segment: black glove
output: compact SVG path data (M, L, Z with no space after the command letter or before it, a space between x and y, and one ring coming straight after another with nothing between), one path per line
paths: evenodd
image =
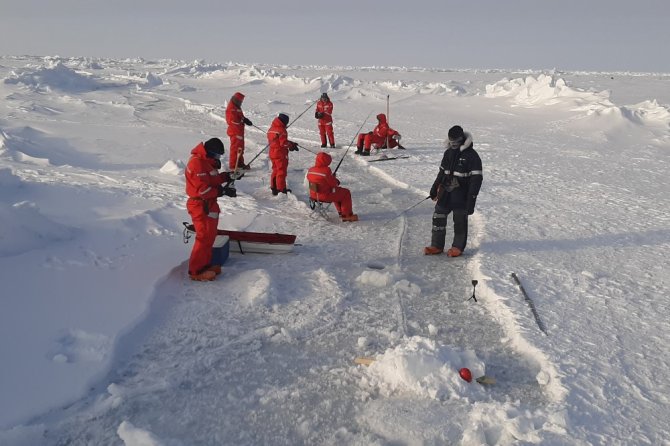
M243 120L244 124L248 126L253 126L252 121L245 117Z
M289 145L289 151L298 151L298 147L297 143L293 142L290 142Z
M315 118L317 119L321 119L323 116L323 114L324 113L316 111L318 112L315 112Z
M437 197L437 184L434 184L431 188L429 195L430 199L434 199L433 200Z
M473 196L469 196L466 203L466 208L468 215L472 215L474 213L477 196L475 195Z
M215 169L219 170L221 167L221 163L220 159L215 159L213 160L213 164L215 168Z
M219 192L219 196L223 196L224 195L228 197L232 197L233 198L237 196L235 187L225 186L218 186L220 187Z

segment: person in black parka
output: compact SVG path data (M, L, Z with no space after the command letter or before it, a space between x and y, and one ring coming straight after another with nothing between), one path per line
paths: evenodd
M481 159L473 147L473 142L471 134L463 131L462 126L453 126L448 133L448 140L444 142L447 148L444 153L437 177L430 191L430 198L436 202L434 213L432 219L432 230L431 245L424 248L424 255L430 255L441 254L444 250L445 245L447 218L449 212L453 213L454 235L451 247L447 251L448 257L455 257L460 256L466 247L468 228L468 216L474 213L477 196L480 190L483 180Z

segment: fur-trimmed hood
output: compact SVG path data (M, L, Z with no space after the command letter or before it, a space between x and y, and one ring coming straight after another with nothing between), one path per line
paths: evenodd
M466 149L473 146L473 141L472 136L470 132L464 131L465 139L464 143L458 148L461 152ZM449 139L445 139L443 144L446 149L450 149L451 148Z

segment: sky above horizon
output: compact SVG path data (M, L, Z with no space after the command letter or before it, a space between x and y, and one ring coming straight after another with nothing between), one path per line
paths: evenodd
M149 59L166 58L228 62L303 65L364 66L404 66L434 68L487 68L657 72L670 73L670 62L666 47L670 40L670 2L663 0L645 0L634 2L627 0L566 0L560 3L534 0L485 1L423 0L384 3L369 0L326 2L314 0L236 2L235 6L215 0L194 0L188 3L175 0L114 1L92 0L61 0L57 3L38 0L1 0L0 55L49 55L123 58L140 57Z

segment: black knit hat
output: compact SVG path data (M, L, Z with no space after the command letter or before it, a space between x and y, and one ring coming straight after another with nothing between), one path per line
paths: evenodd
M222 155L225 153L224 143L218 138L212 138L204 143L204 147L207 153L211 154Z
M322 92L321 99L324 100L329 100L329 98L326 92L324 92L323 94Z
M278 118L284 125L288 125L289 120L289 116L283 113L279 113Z
M465 139L464 131L463 130L461 126L456 125L451 128L448 132L448 139L451 141L461 141Z

